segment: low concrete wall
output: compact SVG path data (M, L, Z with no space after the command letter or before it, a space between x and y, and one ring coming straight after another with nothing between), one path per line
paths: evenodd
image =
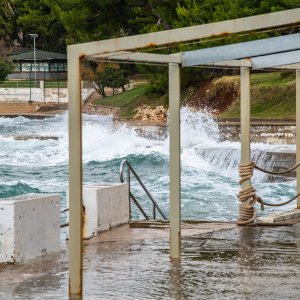
M250 132L251 142L258 143L281 144L295 144L295 124L291 122L289 123L274 123L269 125L263 124L252 124ZM155 139L162 140L167 138L169 133L169 129L168 125L144 125L137 122L129 122L115 121L114 125L116 129L123 124L134 127L138 135L151 139ZM240 124L236 122L218 122L218 126L221 140L224 141L228 140L231 141L240 141Z
M0 262L20 262L24 260L31 259L47 253L59 251L60 245L60 195L55 195L30 194L11 198L0 202Z
M115 226L129 222L129 201L128 197L129 193L129 188L127 183L119 183L115 184L105 183L101 183L96 185L83 187L83 202L85 210L84 229L84 238L90 238L98 234L99 232L107 230Z
M45 75L44 72L37 71L36 74L37 81L38 80L44 80L44 78L47 80L58 80L58 76L60 80L66 80L67 78L67 72L59 72L45 72ZM34 72L31 73L31 77L30 74L30 72L19 72L15 73L12 73L7 76L7 79L14 80L31 80L35 77Z
M262 143L277 144L295 144L295 124L289 123L291 124L283 124L279 123L277 124L255 124L251 125L250 136L252 142ZM218 125L220 132L221 140L240 141L240 124L227 122L219 122Z
M103 115L112 115L114 120L120 119L119 118L119 114L120 108L116 107L109 106L95 105L89 104L83 108L83 112L88 114Z
M264 164L268 166L264 167L265 166L262 167L266 169L275 172L281 172L292 167L296 164L296 153L294 152L272 152L266 151L268 152L264 152L264 158L265 160ZM279 176L267 175L268 182L269 181L274 181L293 180L296 176L296 171L293 171ZM257 164L260 166L260 163Z
M57 103L58 101L61 103L68 103L68 88L59 88L59 92L57 88L46 88L44 96L44 88L32 88L30 93L30 88L0 88L0 102L27 102L31 100L33 102L45 102L49 103L53 102ZM82 91L82 98L84 102L93 92L95 90L92 88L83 88Z

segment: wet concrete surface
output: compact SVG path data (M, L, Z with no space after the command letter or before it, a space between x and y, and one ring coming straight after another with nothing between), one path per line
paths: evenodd
M267 226L259 227L237 227L233 224L205 224L187 225L183 229L182 252L181 262L170 261L169 256L168 227L164 226L153 226L149 228L130 228L126 225L102 234L94 239L85 242L84 251L83 285L84 293L83 299L299 299L300 259L300 224L272 227ZM48 256L18 265L0 265L0 299L68 299L68 259L67 246L63 245L64 250L59 254Z

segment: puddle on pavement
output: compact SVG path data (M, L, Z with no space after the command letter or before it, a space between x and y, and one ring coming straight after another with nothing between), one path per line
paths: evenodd
M300 257L300 223L293 226L279 227L245 227L202 234L185 237L182 242L182 259L180 263L169 261L169 244L167 239L154 239L95 243L86 245L84 251L84 299L225 299L299 299ZM0 266L0 299L67 299L68 273L67 252L15 266Z

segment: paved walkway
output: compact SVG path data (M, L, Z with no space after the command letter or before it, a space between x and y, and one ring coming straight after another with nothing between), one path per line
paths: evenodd
M169 261L168 225L151 224L141 228L131 228L127 225L116 228L86 242L84 248L84 266L83 270L84 294L83 299L299 299L300 257L300 224L289 224L285 226L238 227L234 224L222 223L184 224L183 233L181 262ZM65 243L60 254L52 255L18 265L0 265L0 299L67 299L68 279L68 255Z

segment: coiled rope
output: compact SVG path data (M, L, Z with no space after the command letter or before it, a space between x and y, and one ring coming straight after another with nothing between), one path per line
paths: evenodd
M237 225L245 225L254 222L257 216L254 206L257 202L261 204L261 209L264 210L264 206L282 206L287 204L293 201L299 197L300 193L295 196L289 200L284 202L275 204L266 202L262 200L262 198L257 195L254 187L250 185L251 186L247 188L241 189L238 195L239 200L241 203L240 207L239 218L237 221ZM300 166L300 162L291 168L287 170L280 172L273 172L263 169L259 167L253 162L248 163L239 165L240 184L252 178L254 168L258 169L258 170L268 174L275 175L280 175L285 174L294 170Z

